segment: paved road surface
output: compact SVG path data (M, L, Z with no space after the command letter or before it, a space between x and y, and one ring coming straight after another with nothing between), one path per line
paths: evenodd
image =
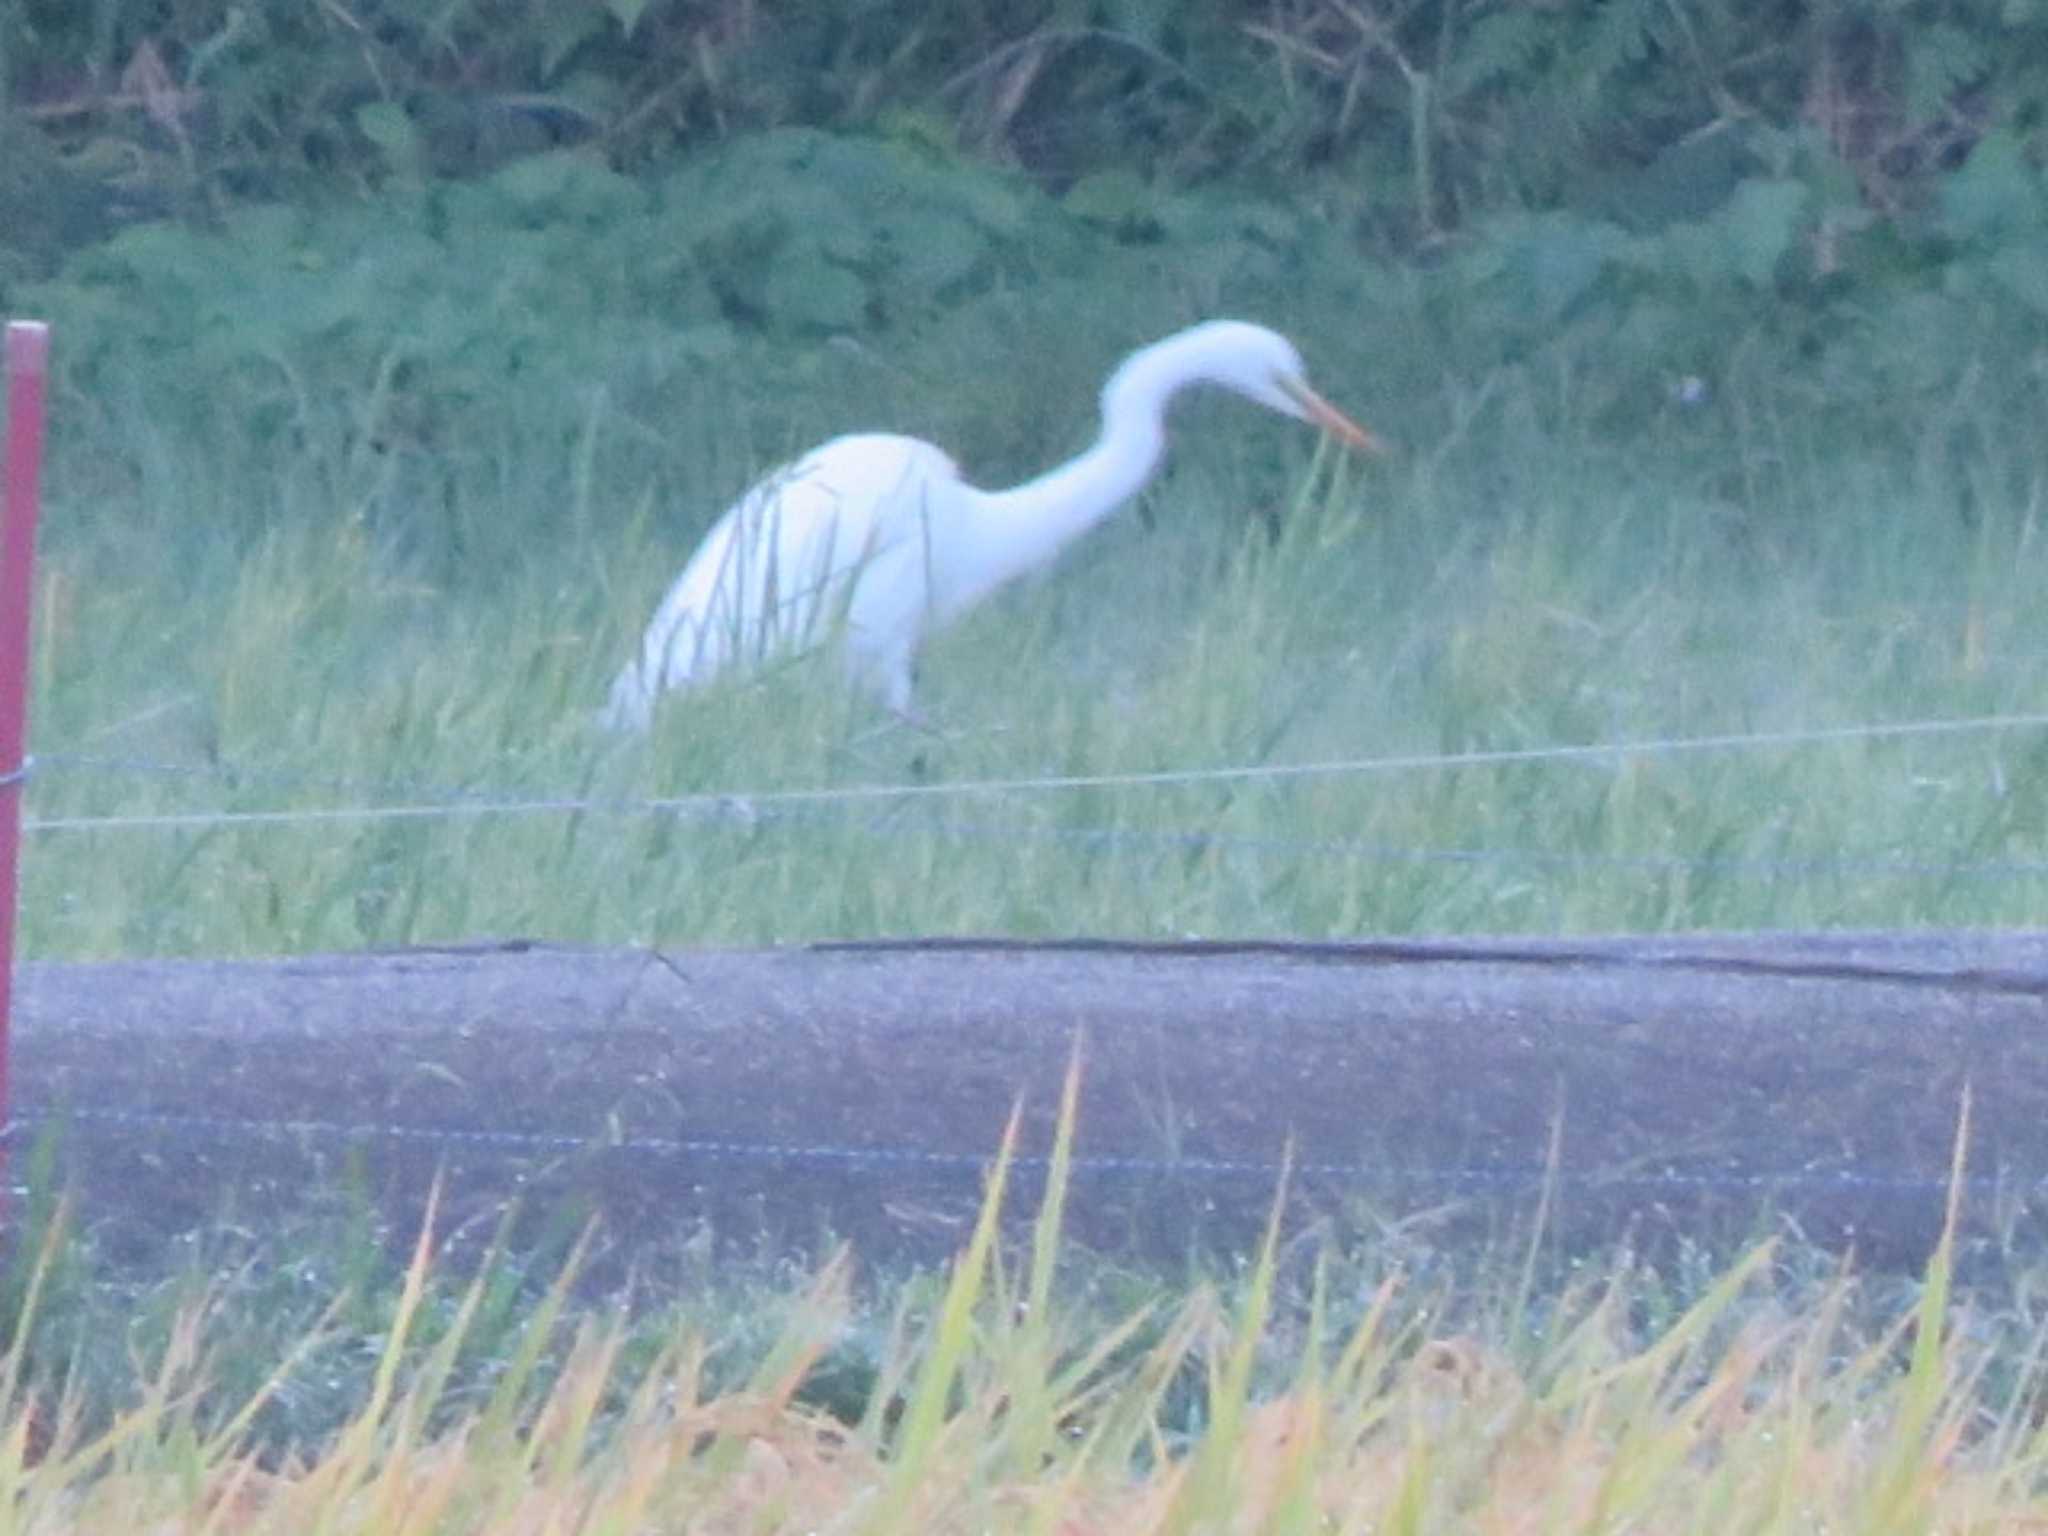
M1531 1209L1555 1113L1562 1107L1560 1231L1573 1242L1634 1230L1642 1241L1740 1226L1768 1199L1821 1239L1853 1239L1866 1262L1918 1262L1936 1222L1964 1083L1975 1089L1972 1209L1987 1217L2048 1176L2048 933L1945 932L1544 941L1137 945L932 941L719 952L599 951L524 944L262 961L29 964L19 980L15 1099L30 1127L64 1118L64 1158L104 1236L143 1247L232 1205L245 1222L333 1177L353 1157L401 1224L438 1167L449 1175L455 1219L486 1221L515 1190L537 1208L569 1199L603 1207L620 1255L711 1228L723 1241L803 1249L840 1234L867 1250L941 1251L957 1241L1010 1103L1025 1094L1027 1151L1040 1154L1071 1042L1085 1037L1086 1075L1074 1217L1088 1242L1175 1254L1255 1229L1291 1139L1305 1214L1454 1207L1483 1225Z

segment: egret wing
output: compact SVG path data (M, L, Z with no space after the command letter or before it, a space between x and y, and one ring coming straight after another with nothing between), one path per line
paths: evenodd
M647 628L638 656L615 681L606 720L616 728L644 729L660 692L705 684L720 675L813 648L846 624L851 610L874 608L859 590L872 577L891 589L890 610L900 609L931 488L957 478L953 463L939 450L916 439L872 434L837 438L759 481L715 524L665 597Z

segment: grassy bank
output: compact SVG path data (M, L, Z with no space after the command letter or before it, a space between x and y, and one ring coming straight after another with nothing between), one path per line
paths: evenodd
M504 433L453 453L431 507L418 483L359 445L255 446L229 428L165 430L137 400L95 422L86 402L62 401L38 615L35 818L323 807L443 797L730 795L721 812L691 818L545 813L422 820L37 833L27 861L24 935L29 955L270 952L525 932L566 939L728 942L925 931L1271 934L2017 922L2040 913L2048 738L2036 731L1217 782L787 806L748 797L789 789L1246 766L1814 728L2044 708L2037 594L2048 568L2036 522L2036 472L2019 444L1951 461L1915 440L1881 445L1726 398L1659 411L1623 439L1559 406L1533 369L1404 397L1336 349L1308 347L1324 387L1403 443L1397 459L1332 475L1301 430L1222 400L1187 407L1168 477L1048 575L1006 594L931 647L921 686L941 734L922 738L842 693L831 663L802 665L670 707L647 745L610 741L589 720L657 596L707 523L759 468L835 429L885 421L974 445L990 480L1026 471L1083 440L1107 347L1076 334L1006 378L957 347L853 406L851 384L887 376L878 362L825 353L813 392L763 400L737 368L710 370L669 418L651 419L594 389L575 402L507 394ZM558 454L514 429L556 410L578 423L573 451ZM128 760L254 771L165 775Z

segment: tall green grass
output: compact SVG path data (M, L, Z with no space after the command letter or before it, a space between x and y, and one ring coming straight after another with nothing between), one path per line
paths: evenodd
M1531 367L1458 382L1398 346L1384 374L1306 331L1321 386L1402 444L1386 463L1333 465L1298 428L1222 399L1188 403L1165 479L1052 570L991 602L929 648L921 693L939 733L912 733L845 692L829 658L671 703L647 743L607 739L591 719L659 594L710 521L756 472L830 431L878 424L931 432L989 481L1026 473L1084 438L1110 347L1086 328L1035 339L995 322L899 360L827 346L763 396L734 363L683 380L659 420L594 386L576 401L507 390L493 425L425 451L336 430L282 440L197 411L160 422L145 398L60 402L38 619L34 740L48 762L29 795L34 818L416 802L442 791L613 799L707 793L729 797L720 815L527 814L410 821L36 833L25 866L24 942L31 956L271 952L522 933L593 941L746 942L913 932L1315 935L2033 921L2047 891L2048 733L2027 732L1202 784L781 807L748 799L774 790L1249 765L1783 730L2047 708L2038 471L2024 443L1943 424L1851 431L1790 392L1636 410L1619 433L1557 372ZM64 753L263 771L195 776L60 761ZM382 420L373 382L336 419Z

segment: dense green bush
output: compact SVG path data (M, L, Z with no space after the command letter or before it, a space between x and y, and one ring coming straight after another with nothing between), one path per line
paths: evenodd
M94 408L228 445L220 473L318 480L324 501L387 529L418 530L468 476L565 474L601 432L629 482L662 490L663 467L679 451L738 483L761 459L827 430L886 423L939 436L981 473L1020 470L1071 442L1096 373L1121 348L1210 312L1246 312L1301 330L1346 392L1414 448L1483 430L1502 400L1544 401L1541 427L1576 451L1627 452L1632 432L1678 432L1708 476L1756 478L1793 449L1758 446L1762 428L1794 418L1900 456L1918 474L2028 475L2025 446L2040 435L2048 218L2038 150L2048 25L2015 0L2002 7L1860 1L1810 13L1732 0L1693 6L1422 0L1379 10L1354 0L759 7L741 0L315 5L0 1L0 303L61 324L72 415L98 472L144 477L150 448L78 427Z
M1754 170L1757 134L1804 135L1836 162L1840 195L1868 216L1911 222L1980 137L1996 128L2035 148L2048 104L2048 12L2032 0L1844 0L1825 7L1752 0L1068 0L758 4L758 0L368 0L316 5L290 0L8 0L0 6L0 93L112 200L217 209L234 198L424 174L467 174L554 146L584 145L624 170L761 127L893 128L1023 168L1055 189L1104 170L1175 184L1221 175L1326 173L1315 193L1365 230L1425 242L1493 208L1572 205L1628 220L1702 216Z
M158 427L246 443L254 461L285 440L307 471L334 475L345 504L436 502L419 478L460 474L467 459L499 464L504 442L535 446L549 459L586 428L594 394L658 447L675 441L674 421L726 418L713 406L741 378L756 396L793 404L860 399L886 412L890 396L920 393L898 359L911 338L985 356L1005 307L1028 328L1106 323L1133 342L1221 302L1249 303L1284 280L1306 285L1314 221L1245 201L1193 198L1158 210L1193 253L1172 289L1157 283L1151 237L1124 239L1113 224L1062 209L1020 178L955 161L912 141L850 140L789 128L679 161L663 175L631 180L574 151L528 156L478 178L399 181L365 197L234 206L216 223L164 220L135 224L77 253L54 279L25 287L22 300L63 326L62 378L81 398L135 397ZM1074 423L1067 413L991 449L1028 452ZM945 424L974 442L971 422Z
M1056 373L1051 391L1026 387L1036 350L1097 368L1118 348L1202 314L1239 310L1303 329L1324 368L1400 388L1378 413L1417 445L1458 427L1435 382L1470 395L1514 371L1569 378L1551 427L1627 431L1684 405L1768 416L1789 405L1884 439L1904 422L1935 419L1965 389L2024 437L2039 423L2041 350L2048 327L2048 191L2014 136L1991 134L1946 182L1911 239L1891 228L1828 233L1842 206L1825 163L1794 144L1702 216L1644 229L1581 212L1496 212L1421 266L1369 257L1315 211L1214 186L1175 192L1091 176L1053 200L1029 181L911 141L786 129L732 141L632 178L577 150L525 156L481 177L397 179L354 197L234 205L217 220L138 222L80 251L21 299L64 325L63 376L82 396L140 395L153 421L226 432L259 455L285 440L353 506L434 504L432 485L513 440L557 460L587 426L595 391L658 449L684 420L726 421L737 379L794 432L887 421L936 434L981 465L1020 469L1069 441L1092 377Z

